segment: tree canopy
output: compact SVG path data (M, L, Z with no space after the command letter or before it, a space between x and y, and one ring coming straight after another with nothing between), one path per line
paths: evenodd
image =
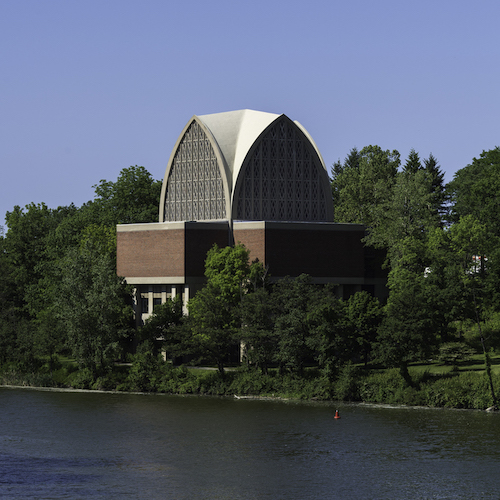
M0 287L6 297L0 310L0 342L5 344L4 359L32 358L35 354L51 356L58 352L69 352L77 346L75 339L86 329L81 325L76 327L78 321L87 322L87 334L95 328L96 336L101 338L101 352L90 357L79 352L78 358L95 367L104 360L117 340L116 332L124 329L123 317L128 317L130 311L129 294L116 277L116 224L120 222L151 222L157 220L161 182L154 180L144 167L135 166L123 169L115 183L103 180L95 187L96 198L78 207L74 205L52 209L43 204L32 203L23 208L16 206L6 214L7 230L1 237L0 265L2 269ZM61 290L66 290L67 296L61 300ZM89 308L86 313L81 310L85 303ZM105 292L110 294L109 301L103 296ZM96 296L85 296L92 291Z
M413 148L403 162L398 151L371 145L360 150L353 148L343 162L339 161L332 166L332 189L336 222L363 223L366 227L365 245L385 251L388 276L388 297L385 305L362 290L343 300L336 285L318 287L305 275L274 281L260 263L251 261L249 250L240 245L222 248L214 247L208 252L205 267L206 285L188 302L189 317L183 316L179 298L160 305L139 332L131 331L131 291L116 274L116 224L157 221L161 182L154 180L144 167L132 166L121 171L116 181L101 180L95 187L95 198L80 206L50 208L42 203L13 208L6 216L7 229L0 232L0 365L15 362L34 366L37 357L72 356L97 375L133 349L132 335L139 344L143 362L159 363L158 358L145 350L164 348L170 357L180 353L215 364L222 375L231 355L243 351L248 371L256 367L267 374L272 366L293 376L306 376L310 364L331 384L351 363L378 363L399 368L410 385L409 363L436 355L440 346L461 345L457 352L463 352L464 326L477 333L466 339L470 347L483 352L487 368L491 349L500 347L500 201L500 147L485 152L457 172L447 187L437 159L431 154L425 159ZM490 378L492 398L495 402L495 391Z
M474 158L471 164L457 171L452 181L448 184L447 189L451 204L450 219L452 223L458 222L461 216L472 215L477 220L487 225L489 231L498 236L500 235L500 200L498 196L500 189L500 146L491 150L482 152L479 158Z

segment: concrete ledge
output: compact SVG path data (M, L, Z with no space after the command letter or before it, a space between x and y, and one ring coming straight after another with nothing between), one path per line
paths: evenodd
M227 229L229 224L227 220L221 220L219 221L182 221L158 223L125 224L117 225L117 232L128 232L151 231L163 231L176 229L180 230L188 228L203 229L207 229L211 230L218 229Z

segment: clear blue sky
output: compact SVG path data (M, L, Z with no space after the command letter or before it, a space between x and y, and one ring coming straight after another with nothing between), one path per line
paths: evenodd
M396 0L225 1L113 0L0 0L0 156L1 160L0 225L4 225L4 213L17 205L45 202L51 209L74 202L78 206L94 197L92 186L101 179L116 180L122 168L137 164L146 167L156 179L162 179L168 158L181 130L191 116L246 108L284 114L306 126L317 144L328 167L348 154L351 148L377 144L385 149L398 149L404 161L412 147L423 157L435 154L448 180L482 151L499 145L500 109L500 1L422 0L415 2Z

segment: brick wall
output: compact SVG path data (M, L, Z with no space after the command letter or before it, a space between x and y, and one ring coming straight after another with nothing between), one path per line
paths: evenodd
M258 258L264 265L268 265L272 277L293 276L305 273L314 277L361 278L365 276L365 261L369 262L365 255L365 250L361 241L365 230L361 227L322 226L260 222L253 225L236 223L234 229L234 241L245 245L250 251L250 260ZM117 233L117 271L119 275L131 278L136 277L152 278L159 277L173 277L202 278L204 274L204 263L207 251L216 243L222 248L228 244L228 223L187 223L179 228L158 228L150 230L145 227L121 229ZM377 265L371 264L370 275L376 276Z
M265 257L266 259L265 250L265 228L249 229L238 229L236 226L233 231L235 244L243 244L250 252L250 260L251 262L257 259L264 265L266 264Z
M158 230L122 231L117 231L117 274L121 276L132 277L184 276L185 233L184 229L173 229L162 231Z

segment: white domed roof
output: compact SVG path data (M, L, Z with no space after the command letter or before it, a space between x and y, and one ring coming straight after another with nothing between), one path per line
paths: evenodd
M291 132L294 136L298 134L310 146L312 155L316 156L317 174L309 174L319 176L321 187L318 195L325 199L329 190L328 176L324 162L316 145L309 134L300 123L291 121L284 115L245 109L234 111L195 116L190 119L179 137L173 150L165 173L160 204L160 221L179 220L178 217L196 220L210 220L222 218L231 219L236 211L236 199L241 189L237 192L237 185L242 183L242 168L247 168L251 152L265 135L275 134L283 122L290 123L288 127L298 132ZM185 178L179 172L180 164L190 163L188 169L199 168L200 175L187 173ZM323 215L313 215L321 220L333 220L333 206L323 211ZM176 180L172 179L172 184L177 186L175 194L168 194L169 177L172 171L177 172ZM212 165L219 164L220 176L208 167L208 163ZM186 181L191 178L195 184L192 190L185 185ZM178 208L184 189L188 195L181 203L183 208ZM295 172L295 160L289 159L290 166ZM213 199L223 200L215 207ZM207 189L216 194L207 195ZM199 167L194 166L198 161L200 157ZM307 187L304 196L309 196ZM310 217L305 213L299 217ZM200 201L206 207L201 209ZM179 165L174 170L172 165ZM195 210L191 210L191 203Z
M234 179L236 179L242 164L250 148L262 132L281 115L250 110L239 110L198 116L211 132L220 148Z

